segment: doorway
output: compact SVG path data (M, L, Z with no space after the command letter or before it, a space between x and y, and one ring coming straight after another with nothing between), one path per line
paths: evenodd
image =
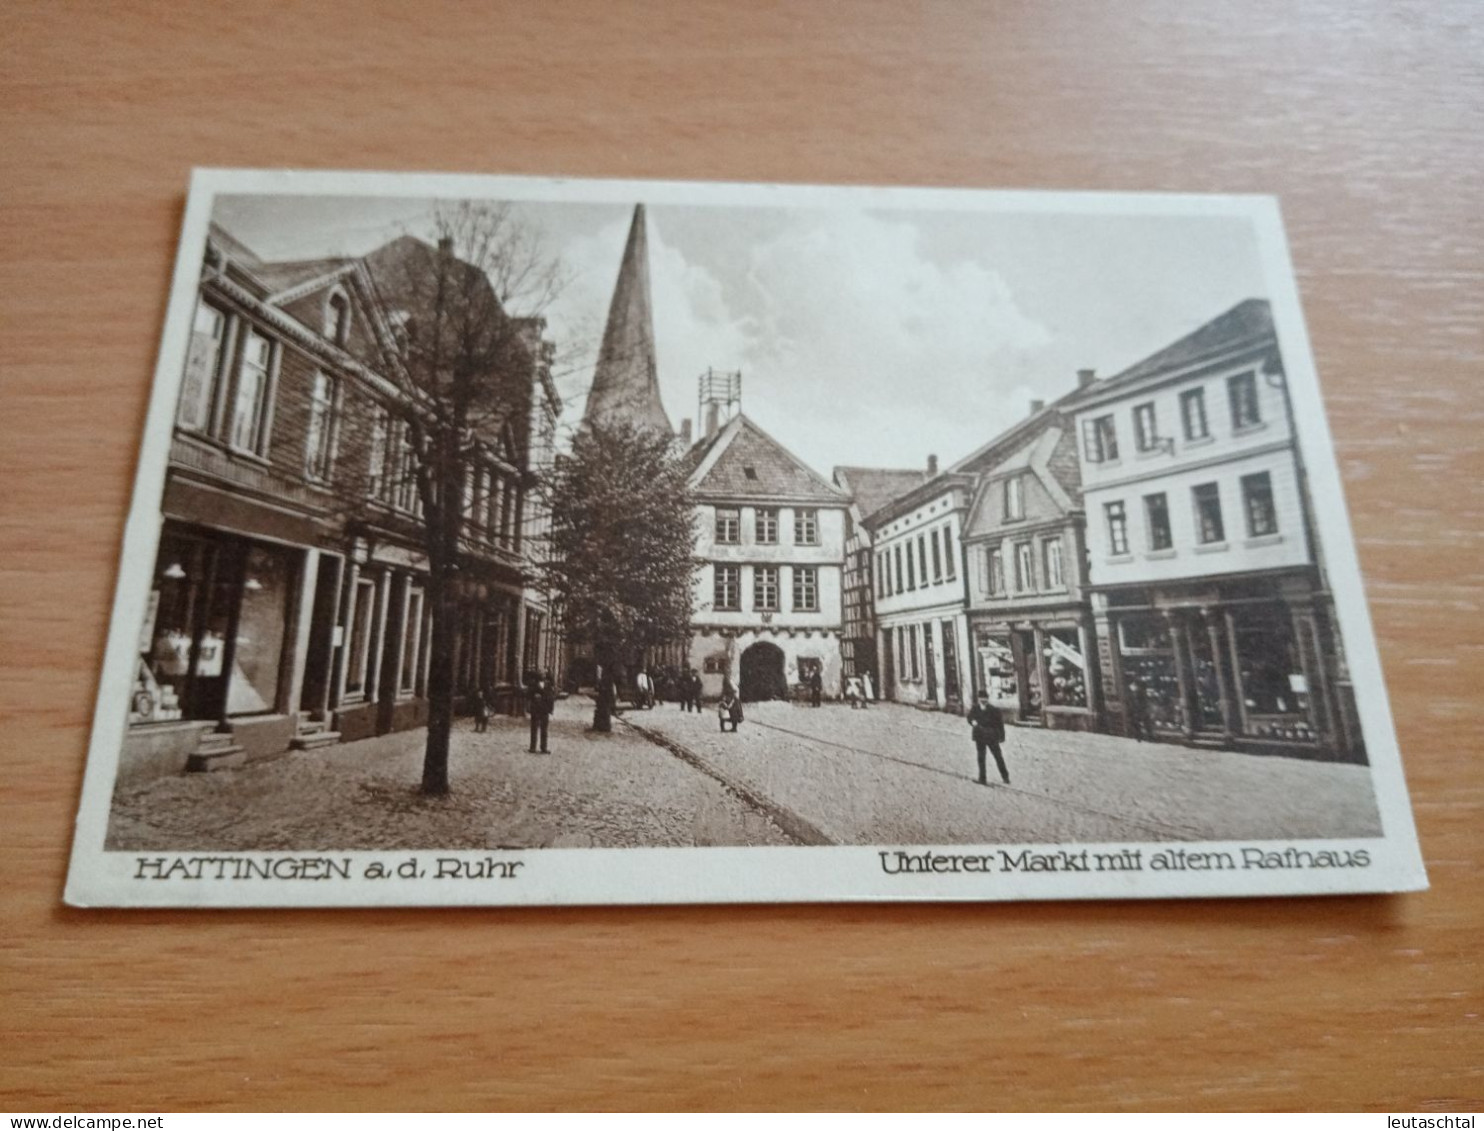
M767 642L760 641L747 648L740 657L740 697L745 701L756 701L772 699L787 699L788 693L784 664L784 653L779 647Z

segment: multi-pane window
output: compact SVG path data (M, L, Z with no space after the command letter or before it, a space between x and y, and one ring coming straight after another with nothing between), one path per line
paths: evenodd
M1023 477L1016 475L1004 480L1004 516L1006 520L1017 520L1024 518L1024 490Z
M764 611L777 611L779 607L779 571L777 566L755 566L753 571L754 589L753 602L755 610Z
M935 529L931 534L931 553L933 570L932 575L935 583L942 581L942 557L939 539L939 531Z
M1249 537L1259 537L1276 533L1278 528L1277 518L1269 473L1261 472L1242 477L1241 485Z
M338 392L336 379L319 370L315 375L312 387L306 446L306 472L312 478L325 481L330 478L335 449L337 426L336 413Z
M988 587L990 594L995 595L1003 594L1005 590L1005 576L1003 554L1001 547L993 547L988 552Z
M818 589L818 570L814 567L795 566L792 571L792 608L797 611L819 611Z
M424 594L420 588L409 587L403 636L402 662L399 683L399 692L404 695L412 694L416 690L422 654Z
M740 567L733 565L717 565L715 569L714 584L714 606L717 610L728 611L740 611Z
M1184 436L1187 441L1194 441L1208 438L1209 432L1203 388L1197 387L1183 392L1180 396L1180 404Z
M946 578L950 581L956 580L955 558L956 554L952 542L952 526L945 526L942 530L942 536L944 548Z
M1139 451L1151 451L1160 447L1154 402L1146 402L1136 406L1134 410L1134 420L1136 444Z
M370 441L368 447L368 493L371 497L381 499L386 497L388 477L387 457L392 425L390 411L378 405L374 412L370 432Z
M1084 456L1089 462L1096 463L1118 460L1119 455L1113 415L1105 415L1083 421L1083 444Z
M1222 543L1225 538L1218 483L1209 483L1193 487L1193 500L1196 514L1198 539L1203 544Z
M1166 493L1162 492L1145 496L1144 500L1149 549L1153 551L1168 550L1172 545L1172 534Z
M1058 589L1064 587L1064 582L1062 562L1062 543L1060 538L1053 538L1045 541L1043 545L1043 557L1045 584L1048 589Z
M774 508L758 508L755 513L755 541L759 544L777 544L779 536L778 510Z
M1259 424L1261 420L1255 373L1247 372L1228 379L1227 386L1233 428L1238 430Z
M795 509L794 514L794 543L801 545L817 545L819 540L818 529L818 512L814 509Z
M894 562L895 594L901 594L904 589L904 576L901 544L897 544L892 550Z
M225 349L227 316L209 305L202 303L197 306L189 344L178 409L178 420L184 426L200 430L210 429L212 406L221 374Z
M371 662L374 656L371 644L375 623L376 585L373 579L362 576L357 579L351 603L347 651L346 695L361 695L366 693L370 684Z
M719 544L737 544L740 540L740 511L736 508L719 508L715 511L715 541Z
M1033 558L1032 545L1029 541L1016 544L1015 551L1015 587L1017 592L1031 591L1034 587Z
M1108 530L1110 552L1115 555L1128 554L1127 519L1124 503L1120 501L1105 503L1105 512Z
M267 339L249 330L244 337L230 432L230 444L241 450L262 454L265 445L269 413L272 343Z

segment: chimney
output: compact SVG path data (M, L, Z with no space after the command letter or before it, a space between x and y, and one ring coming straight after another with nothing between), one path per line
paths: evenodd
M687 447L691 446L692 440L692 422L690 418L683 418L679 430L679 437L682 444Z
M440 255L447 257L453 256L453 240L451 236L441 236L438 243L438 248Z
M716 434L719 428L719 405L714 401L707 404L705 422L705 438L710 439Z
M1089 368L1077 369L1077 388L1085 388L1092 384L1095 379L1096 373L1095 369Z
M1030 415L1034 415L1045 408L1045 401L1042 399L1032 399L1030 402Z
M938 458L936 454L930 454L927 458L927 475L931 477L938 475Z

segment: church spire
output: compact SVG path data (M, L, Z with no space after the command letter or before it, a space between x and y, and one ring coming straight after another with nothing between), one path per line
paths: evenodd
M657 378L644 204L637 204L634 213L615 288L592 385L584 412L584 422L590 424L620 420L639 427L673 432L661 400Z

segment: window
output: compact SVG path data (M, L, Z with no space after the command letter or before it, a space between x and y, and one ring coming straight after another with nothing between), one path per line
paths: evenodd
M1146 520L1148 531L1148 548L1152 551L1168 550L1172 545L1172 535L1166 494L1162 492L1144 497Z
M396 421L393 430L393 440L388 461L389 466L388 501L395 507L406 512L415 512L419 499L416 476L415 457L409 427L405 421Z
M1026 592L1035 588L1032 546L1031 542L1021 542L1015 546L1015 587L1017 592Z
M792 571L793 575L792 595L793 599L793 609L797 611L819 611L818 594L818 570L814 567L795 566Z
M347 652L346 695L364 695L370 684L370 662L373 655L371 640L374 631L376 599L376 587L374 579L362 576L357 579L351 605Z
M917 630L917 625L909 625L901 633L904 651L902 659L903 677L914 680L920 679L920 666L918 657Z
M342 292L336 291L330 296L326 306L325 335L337 345L344 346L347 340L350 322L350 306L347 296Z
M999 595L1005 593L1005 576L1003 556L1003 550L999 547L993 547L988 552L988 585L990 594Z
M1196 441L1209 437L1209 431L1204 398L1204 389L1198 387L1183 392L1180 396L1180 404L1184 435L1186 441Z
M1255 426L1261 422L1256 383L1256 373L1249 372L1229 378L1227 384L1233 430L1239 430Z
M1142 452L1157 450L1160 446L1154 402L1146 402L1135 407L1134 413L1135 436L1137 449Z
M757 508L755 515L755 541L759 544L777 544L779 537L778 510L774 508Z
M486 471L486 483L484 524L486 541L492 544L496 541L501 521L502 507L504 495L502 481L497 471L492 467Z
M183 426L204 431L210 429L213 405L221 375L228 318L221 312L203 303L197 306L189 344L178 409L178 420Z
M779 572L777 566L755 566L754 571L754 609L761 611L777 611L779 607Z
M900 678L904 680L911 678L911 663L909 659L909 642L908 635L909 631L908 627L897 628L898 654L898 666Z
M249 330L245 337L230 431L230 442L236 448L261 455L265 447L270 401L270 387L272 346L269 340Z
M956 553L952 543L952 526L945 526L942 531L946 570L946 576L949 581L954 581L956 577L955 560Z
M1110 553L1114 555L1128 554L1127 521L1123 501L1105 503L1105 512L1108 529Z
M905 553L907 570L907 588L914 591L916 587L916 579L915 558L910 540L906 545Z
M740 610L740 567L732 565L719 565L715 567L714 582L714 606L717 610L730 611Z
M934 583L941 582L943 577L942 570L942 557L939 539L939 531L935 529L931 534L931 552Z
M890 590L890 579L889 575L890 563L890 558L886 551L880 551L877 555L877 565L876 592L878 597L885 597Z
M1064 587L1064 581L1062 565L1062 544L1060 538L1047 539L1043 544L1043 559L1045 584L1048 589L1059 589Z
M409 695L416 691L422 654L424 596L421 588L409 585L403 634L402 660L399 681L399 693Z
M1261 472L1242 477L1241 484L1248 535L1255 538L1276 533L1278 529L1277 519L1269 473Z
M1088 462L1096 463L1114 461L1119 458L1113 415L1105 415L1083 421L1083 442L1084 456Z
M312 388L306 447L306 472L312 478L324 481L330 478L337 438L337 418L338 382L325 372L316 372Z
M925 535L919 535L917 542L919 569L922 587L926 588L928 584L928 573L926 543Z
M902 594L904 585L904 578L901 546L899 544L893 547L892 551L894 558L895 594Z
M368 495L377 499L385 498L387 493L387 460L392 424L390 413L386 408L378 406L375 411L372 422L368 458Z
M1193 487L1193 499L1196 513L1198 539L1203 544L1222 543L1225 539L1218 483L1209 483Z
M1018 475L1004 480L1004 517L1006 521L1018 520L1024 518L1024 508L1023 485L1022 477Z
M740 511L736 508L717 508L715 514L715 541L719 544L737 544L740 540Z
M817 509L796 509L794 513L794 540L797 545L817 545L819 540Z

